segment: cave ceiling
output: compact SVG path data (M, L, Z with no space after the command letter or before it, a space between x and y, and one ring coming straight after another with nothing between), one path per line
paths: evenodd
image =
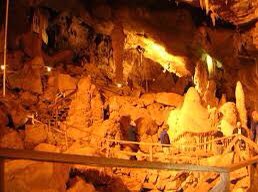
M133 1L121 1L117 0L111 1L106 0L91 1L69 0L62 1L58 0L54 1L50 0L29 0L25 1L15 1L11 10L16 12L20 19L26 20L25 15L20 13L29 5L45 7L59 12L68 11L79 17L86 23L91 26L99 33L110 35L113 29L115 20L122 22L124 30L128 37L134 37L125 41L129 44L124 47L130 48L140 46L147 50L143 56L159 63L165 68L163 64L167 62L161 59L164 55L155 54L148 45L153 44L163 47L165 51L174 62L170 68L171 72L175 73L179 76L184 76L192 73L196 62L202 53L206 52L226 65L239 64L239 56L257 58L258 39L257 35L258 27L257 21L258 13L258 0L252 0L185 0L169 1L165 0ZM17 24L17 17L11 15L10 19L15 27ZM23 27L16 27L12 33L18 30L20 34ZM152 41L152 43L145 43L148 41ZM22 25L22 21L17 25Z

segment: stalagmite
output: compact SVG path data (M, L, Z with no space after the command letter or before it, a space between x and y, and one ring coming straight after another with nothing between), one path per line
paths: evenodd
M238 111L239 117L242 127L247 127L247 111L245 105L245 98L244 91L242 85L240 81L238 81L236 87L235 93L236 101L236 106Z

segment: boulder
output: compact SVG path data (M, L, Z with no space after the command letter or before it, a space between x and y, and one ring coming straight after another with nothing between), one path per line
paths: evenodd
M93 185L85 182L85 181L80 178L77 177L76 180L77 180L75 184L69 189L65 192L94 192L96 191Z
M45 61L52 66L56 65L54 64L63 63L71 63L72 61L73 56L74 54L72 50L63 50L59 52L58 52L51 56L45 55L44 56Z
M86 146L79 144L81 143L75 142L72 146L67 149L67 151L65 151L65 153L70 154L82 155L95 156L98 154L97 150L99 149L90 146Z
M100 126L95 128L94 131L94 135L98 136L100 138L108 137L110 138L114 138L116 134L121 132L120 128L120 124L116 121L110 119L103 121L103 122Z
M9 113L11 116L12 121L15 128L18 128L24 126L25 124L28 120L27 115L28 117L28 112L26 111L25 110L21 105L15 102L11 103L10 102L9 109Z
M140 99L143 103L146 107L147 106L153 104L155 102L156 94L152 94L148 93L147 94L143 94L140 98Z
M18 132L17 132L13 130L3 136L0 140L0 148L4 148L17 149L24 149L24 143L21 137Z
M171 182L167 182L165 186L165 190L167 191L172 190L173 191L177 190L180 185L180 183L176 181L169 181Z
M24 34L23 35L21 39L21 45L23 49L23 50L26 54L32 58L36 56L38 56L42 55L42 51L41 49L42 45L42 41L38 34L34 33L31 31L28 32Z
M143 134L153 135L157 133L158 131L158 125L150 118L138 118L140 119L136 120L136 126L138 131L138 135L145 135Z
M83 130L81 130L77 128L73 127L69 127L67 130L67 135L68 137L73 139L76 140L83 138L89 135L88 134L88 133Z
M25 144L29 147L34 147L34 146L39 144L45 142L47 138L47 131L45 127L45 125L41 124L36 124L32 125L26 125L25 132Z
M42 94L43 92L43 88L41 80L41 69L36 68L32 68L34 67L30 64L29 63L25 64L22 70L18 73L10 74L8 77L8 81L12 90L13 89L17 88L20 89L27 91L34 92L32 93Z
M66 182L68 181L70 168L66 165L54 163L40 162L24 160L14 160L12 161L5 162L5 185L9 192L13 191L26 192L37 191L44 192L42 191L61 192L65 192L66 186Z
M76 79L72 78L70 75L66 74L58 74L56 78L57 80L57 87L59 91L64 92L70 92L76 90Z
M174 93L167 93L163 92L165 93L157 93L156 96L155 101L158 103L160 103L164 105L174 106L177 107L181 105L183 101L183 97L181 95Z
M9 123L9 119L5 110L1 108L0 109L0 125L5 126Z
M156 123L156 124L160 126L167 120L169 113L170 112L172 107L165 107L161 104L157 103L154 103L150 105L147 108L147 110L150 116Z
M38 145L34 148L34 150L39 151L47 152L60 153L60 149L57 147L53 145L45 143L42 143Z
M23 106L28 107L29 107L38 103L38 97L35 95L27 91L23 92L22 92L20 96L21 101Z
M22 65L21 65L24 54L22 51L14 51L12 52L8 52L7 61L8 65L8 69L12 70L13 71L19 70L24 66Z

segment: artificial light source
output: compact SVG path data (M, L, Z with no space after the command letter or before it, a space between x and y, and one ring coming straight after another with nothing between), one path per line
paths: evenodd
M5 65L1 65L1 70L4 71L5 69Z
M206 57L207 68L209 73L209 77L212 78L214 76L215 72L215 66L213 60L211 56L207 54Z
M52 68L48 66L46 66L47 72L51 72L52 70Z
M120 83L118 83L116 84L118 88L121 88L122 86L122 84Z
M211 72L213 68L213 61L210 55L207 54L206 59L207 65L209 72Z

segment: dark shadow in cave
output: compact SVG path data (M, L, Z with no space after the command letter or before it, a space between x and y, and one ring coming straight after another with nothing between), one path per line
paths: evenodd
M129 192L128 188L126 186L120 178L114 177L111 176L104 172L102 172L96 169L78 170L80 169L71 169L70 174L70 179L67 183L67 188L71 188L74 184L76 177L79 177L85 181L85 182L93 184L97 191L102 192L117 192L119 188L119 192Z

